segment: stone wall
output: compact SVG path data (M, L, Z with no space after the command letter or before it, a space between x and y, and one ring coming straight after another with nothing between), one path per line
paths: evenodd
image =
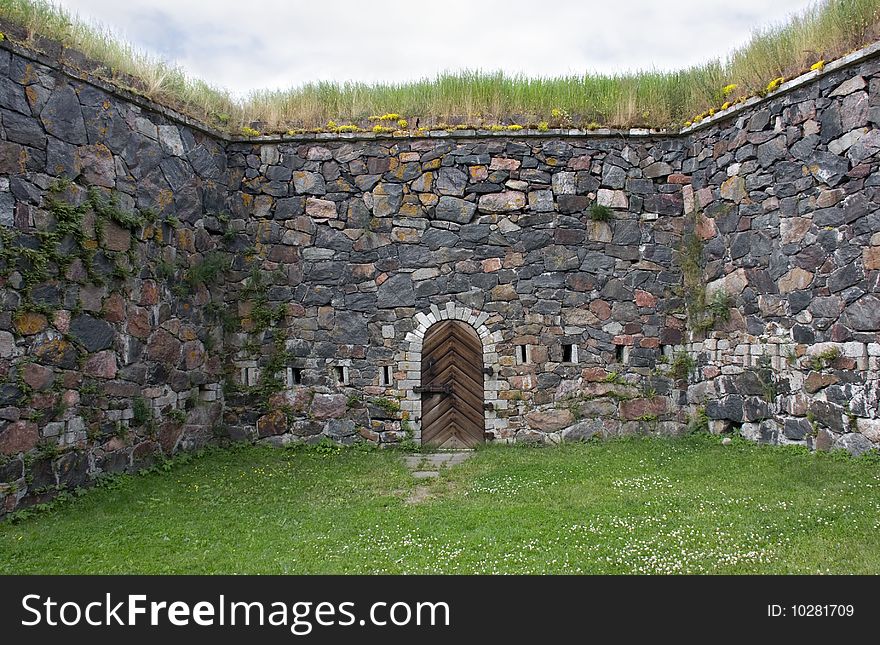
M821 449L839 446L859 454L880 442L878 403L880 396L880 213L880 197L877 153L880 148L880 63L874 58L851 67L833 71L725 121L691 135L691 150L684 170L693 178L686 195L700 212L695 226L703 247L708 294L723 289L734 297L731 321L689 346L701 368L688 392L689 403L703 404L716 432L736 427L748 438L775 443L799 443Z
M150 467L160 455L207 444L222 413L222 331L205 305L222 294L223 285L187 280L221 242L223 236L207 214L224 210L228 194L228 171L224 143L93 85L76 80L27 56L0 48L0 240L3 249L0 259L0 419L0 513L49 499L60 489L82 487L102 474Z
M103 474L148 467L163 455L227 440L375 442L384 444L419 438L421 341L431 324L450 317L474 326L483 341L487 436L496 441L552 442L640 433L678 434L706 422L716 432L737 430L755 440L861 451L880 441L878 418L880 218L877 213L878 60L869 54L683 133L435 133L422 137L358 135L236 141L30 52L4 42L0 51L0 500L0 514L93 481Z
M677 139L473 139L285 144L235 144L228 147L232 216L253 227L268 270L286 266L287 273L270 294L272 300L297 307L287 326L292 365L301 369L301 386L289 389L287 406L307 414L302 389L325 397L337 384L337 367L346 368L349 388L363 394L399 400L417 440L419 435L420 399L412 389L419 384L421 339L432 322L449 317L472 323L483 340L486 377L486 429L498 440L558 441L565 436L614 435L649 416L661 431L674 432L683 420L671 400L642 392L668 393L671 384L653 373L663 347L682 343L681 301L674 293L680 279L673 257L682 226L683 191L689 179L680 173L687 142ZM253 386L260 377L256 365L247 357L235 363ZM360 434L381 441L386 427L395 441L400 427L385 425ZM610 208L609 221L594 221L590 206L597 202ZM380 384L382 367L391 367L391 384ZM340 428L353 437L358 426L353 420ZM563 345L574 345L573 355L564 360ZM526 346L526 360L517 357L517 346ZM347 395L332 393L341 409Z

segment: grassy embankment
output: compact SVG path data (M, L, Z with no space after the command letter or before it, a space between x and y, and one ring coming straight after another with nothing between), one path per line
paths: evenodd
M483 127L501 129L572 127L677 127L728 102L766 91L781 82L880 38L880 0L827 0L791 17L785 24L770 25L756 31L748 43L721 59L673 72L640 71L611 75L594 73L534 79L497 72L453 71L414 82L360 83L312 82L282 91L259 91L238 102L226 91L189 76L183 69L139 52L106 29L86 23L44 0L1 0L0 24L5 23L10 38L40 49L42 36L79 51L105 65L101 75L134 88L157 102L170 105L190 115L236 134L317 130L388 132L413 129L418 117L422 127Z

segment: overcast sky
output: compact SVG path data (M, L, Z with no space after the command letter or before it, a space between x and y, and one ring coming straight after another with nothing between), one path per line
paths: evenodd
M178 63L194 75L242 95L252 89L288 87L316 80L399 81L434 75L439 71L461 69L502 70L544 76L593 71L610 72L645 68L672 69L714 58L745 42L755 27L779 21L811 4L808 0L582 0L502 0L441 0L437 2L411 2L339 0L60 0L60 4L84 18L112 29L143 50Z

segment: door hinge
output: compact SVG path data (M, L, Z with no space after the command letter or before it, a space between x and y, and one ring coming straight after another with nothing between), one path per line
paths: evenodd
M413 388L414 393L447 394L452 394L453 390L452 384L443 384L441 385L437 385L417 386Z

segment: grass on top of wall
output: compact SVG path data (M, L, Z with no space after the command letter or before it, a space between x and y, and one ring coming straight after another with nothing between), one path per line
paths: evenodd
M124 477L56 509L13 523L0 523L0 574L41 573L590 573L613 574L722 573L880 573L880 465L877 458L809 453L803 448L762 447L740 439L722 447L719 437L696 435L679 439L640 438L553 447L487 446L463 464L446 470L411 502L413 491L420 484L407 472L400 452L333 448L279 449L258 446L216 451L162 473Z
M678 127L729 102L774 88L774 79L792 77L880 38L880 0L826 0L792 16L787 23L757 29L749 42L724 58L674 72L640 71L613 75L591 74L541 78L511 75L503 72L455 71L413 82L392 83L323 82L306 84L283 91L258 91L238 102L226 91L191 77L179 67L139 52L104 28L88 24L45 0L1 0L0 21L5 22L9 37L39 49L42 36L81 52L107 66L102 75L124 85L132 85L124 74L140 79L135 89L158 102L170 105L208 123L239 134L312 130L345 131L374 130L378 132L413 129L417 116L423 126L506 126L559 127Z

